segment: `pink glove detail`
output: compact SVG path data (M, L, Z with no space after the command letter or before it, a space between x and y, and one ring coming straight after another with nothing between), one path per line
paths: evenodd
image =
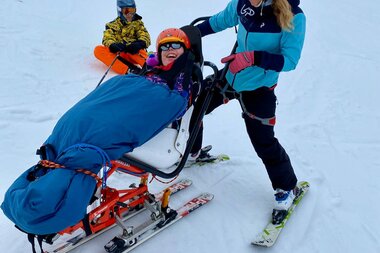
M233 75L234 74L235 74L250 66L254 65L254 51L250 51L248 52L243 52L235 54L225 57L221 59L221 62L224 63L230 62L229 69Z

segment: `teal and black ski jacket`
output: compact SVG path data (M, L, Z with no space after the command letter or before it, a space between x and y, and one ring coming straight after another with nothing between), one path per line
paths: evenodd
M256 8L251 5L249 0L232 0L224 10L214 15L209 19L198 26L203 36L221 31L234 26L238 25L237 41L238 45L236 53L247 51L255 51L255 64L233 75L229 70L226 79L237 92L254 90L261 87L270 87L277 84L279 73L283 71L290 71L296 68L300 58L305 36L306 22L305 15L299 6L300 0L288 0L291 6L294 15L293 22L294 28L289 31L283 30L278 24L271 5L273 0L267 0L260 6Z

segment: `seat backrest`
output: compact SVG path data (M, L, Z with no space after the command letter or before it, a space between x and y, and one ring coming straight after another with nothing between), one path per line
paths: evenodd
M182 117L178 130L168 127L164 129L154 137L145 143L141 146L136 148L131 152L124 154L125 157L132 159L137 160L154 167L162 171L169 168L174 165L184 154L189 136L189 129L190 121L192 114L193 110L193 106L191 106Z
M191 46L191 50L195 56L195 62L202 66L204 61L202 51L202 45L201 34L198 28L194 26L190 25L187 25L180 28L180 29L185 32L188 37L190 41Z
M131 152L123 155L131 161L138 161L163 171L170 168L175 165L184 154L191 129L193 124L189 122L192 121L193 111L194 107L191 106L182 118L180 123L179 130L168 127L153 138L140 147L136 148ZM203 60L201 34L198 28L191 25L186 26L179 28L184 31L190 40L191 50L195 57L193 71L192 75L193 85L198 87L197 89L196 96L198 96L201 89L201 84L203 81L202 66L203 68Z

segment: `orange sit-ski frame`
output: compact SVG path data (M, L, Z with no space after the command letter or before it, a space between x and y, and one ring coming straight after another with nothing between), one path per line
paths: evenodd
M144 201L149 199L149 194L147 184L149 174L136 167L114 159L111 163L111 167L107 172L107 178L117 170L120 169L119 171L140 177L140 182L139 186L135 188L123 189L121 190L113 188L107 186L101 190L100 205L90 212L88 215L89 224L91 233L95 233L116 223L116 216L122 217L128 212L132 210L142 208ZM73 226L67 228L58 233L62 235L66 233L70 234L80 228L85 229L83 222L81 221ZM97 183L97 189L102 186L102 181L100 179Z

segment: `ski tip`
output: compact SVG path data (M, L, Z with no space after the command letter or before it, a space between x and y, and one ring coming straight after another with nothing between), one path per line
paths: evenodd
M226 161L231 159L230 158L228 155L224 154L220 154L219 156L218 154L218 160L222 161Z
M302 181L298 182L297 186L304 189L309 188L310 188L310 183L306 181Z
M264 247L268 247L268 248L274 245L275 241L274 241L270 238L265 238L261 236L262 237L257 236L259 237L255 239L255 240L251 242L251 245Z
M202 193L197 197L200 198L201 198L209 201L213 199L214 198L214 194L206 192Z
M175 183L179 183L183 184L190 185L193 183L191 179L183 178L185 179L180 179L180 180L175 182Z
M259 242L251 242L251 245L256 246L264 247L268 248L273 246L273 243L270 243L262 241L257 241Z
M222 154L220 154L216 156L213 156L213 158L207 161L201 161L195 162L192 166L194 165L201 166L207 165L216 164L220 162L222 162L230 160L230 157L228 155Z

